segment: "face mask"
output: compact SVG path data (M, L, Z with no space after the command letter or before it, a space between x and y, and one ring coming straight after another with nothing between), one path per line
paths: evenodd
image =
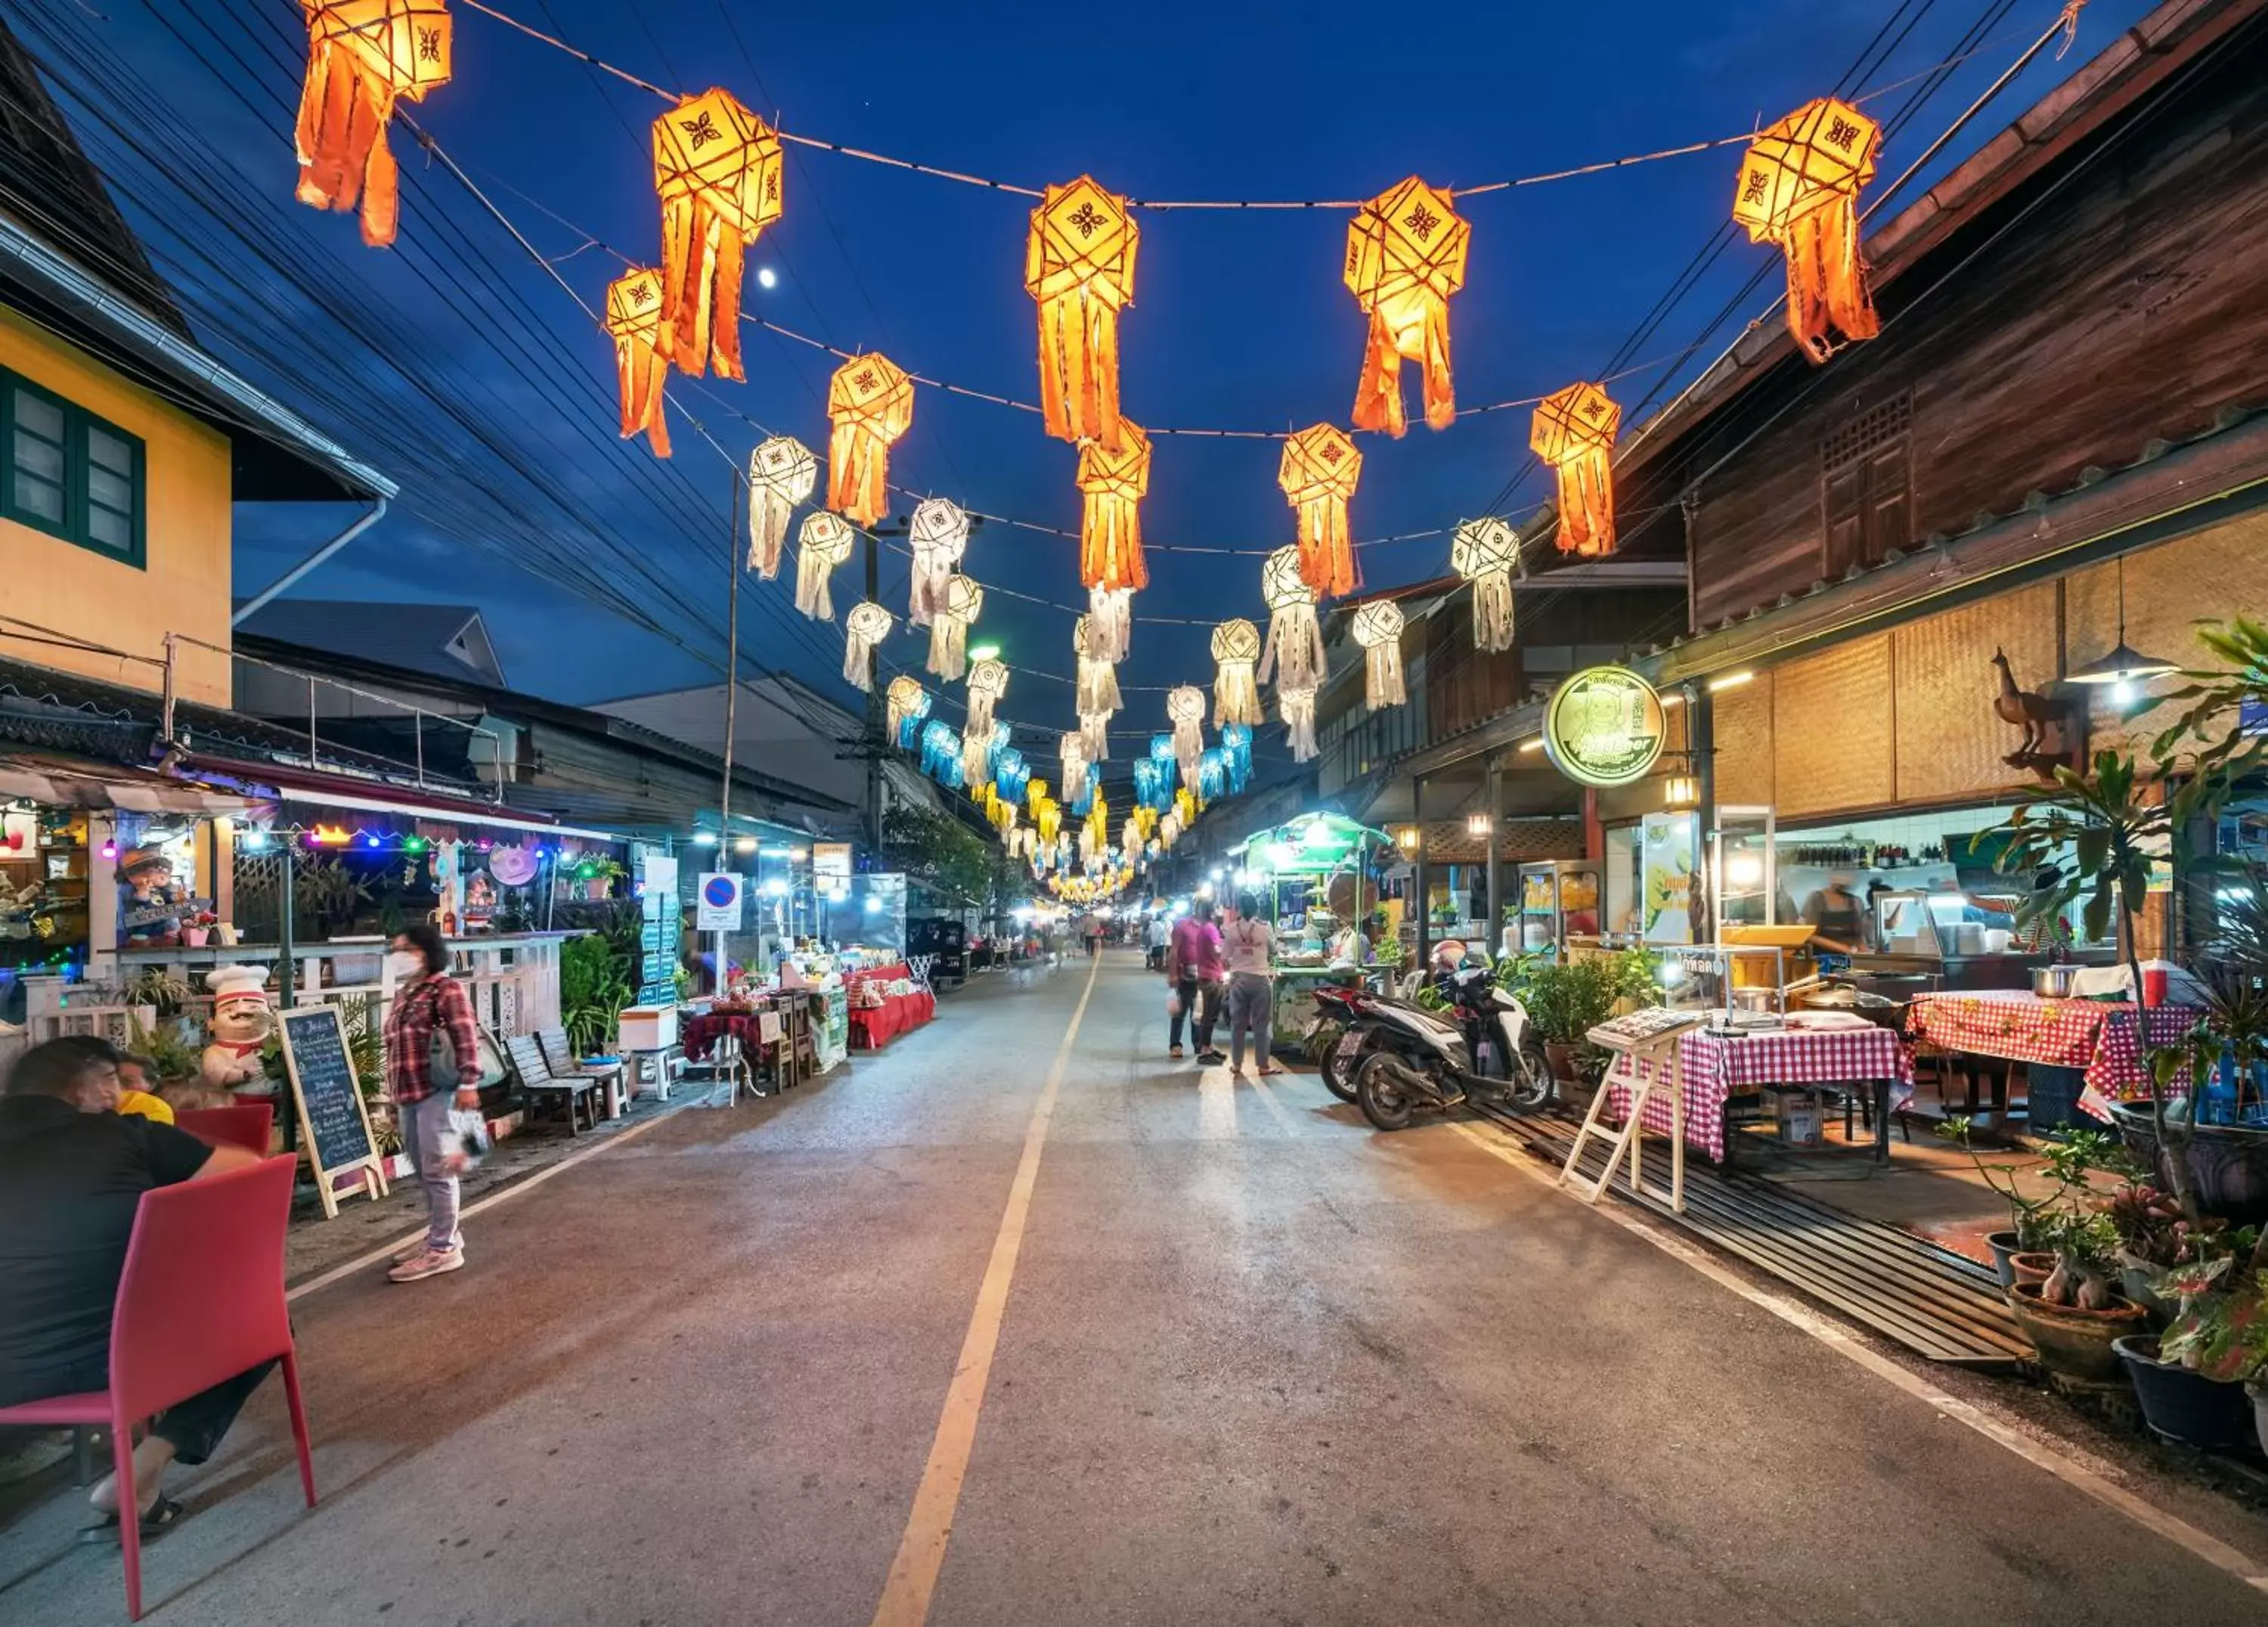
M426 968L423 954L413 952L394 951L387 955L388 970L396 982L412 981L422 975Z

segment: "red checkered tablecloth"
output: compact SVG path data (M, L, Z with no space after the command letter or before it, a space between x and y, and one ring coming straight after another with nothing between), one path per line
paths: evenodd
M1677 1048L1677 1085L1683 1097L1686 1143L1720 1162L1724 1156L1724 1108L1731 1094L1764 1086L1845 1086L1892 1080L1894 1109L1912 1096L1912 1063L1897 1036L1888 1029L1868 1027L1794 1028L1736 1037L1718 1037L1697 1032L1683 1035ZM1667 1137L1673 1129L1672 1106L1666 1094L1651 1094L1643 1117L1646 1130ZM1631 1092L1624 1082L1609 1080L1609 1110L1618 1121L1627 1116ZM1633 1056L1629 1064L1645 1078L1651 1064Z
M2087 999L2046 999L2020 991L2000 993L1920 995L1910 1006L1909 1025L1914 1036L1952 1051L2083 1071L2087 1090L2094 1098L2123 1101L2147 1096L2132 1004ZM2194 1006L2170 1004L2149 1008L2146 1032L2152 1045L2171 1044L2189 1031L2200 1013Z

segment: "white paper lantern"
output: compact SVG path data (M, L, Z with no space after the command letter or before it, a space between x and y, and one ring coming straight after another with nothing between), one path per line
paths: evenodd
M969 578L955 574L947 579L931 627L932 637L927 665L929 671L949 682L960 680L966 669L967 629L981 614L983 599L983 590Z
M1279 685L1277 694L1280 717L1286 729L1295 762L1303 762L1312 760L1317 754L1315 730L1316 690L1310 688L1287 688Z
M1079 715L1080 734L1085 743L1087 761L1091 764L1100 763L1108 759L1108 726L1111 714L1108 712L1083 713Z
M1270 612L1270 624L1257 670L1258 679L1267 681L1273 667L1278 689L1304 689L1312 692L1321 688L1325 674L1326 657L1315 609L1315 595L1301 578L1300 553L1295 546L1286 546L1270 554L1263 568L1263 594Z
M864 600L851 608L845 619L846 645L843 670L844 680L863 691L871 690L873 680L873 654L876 646L888 637L894 625L892 617L880 604Z
M931 698L917 681L909 675L902 675L892 680L886 691L887 739L893 743L900 742L906 721L926 717L931 708Z
M1073 632L1075 663L1075 709L1081 716L1097 712L1114 713L1123 705L1112 659L1094 653L1098 643L1091 616L1081 615L1075 622Z
M1383 600L1360 606L1354 614L1351 630L1355 642L1366 651L1366 705L1370 711L1405 703L1406 697L1401 642L1405 619L1395 603Z
M1167 695L1167 711L1173 728L1173 743L1182 785L1196 790L1204 751L1202 726L1205 710L1205 696L1197 686L1181 686Z
M850 556L857 535L848 523L831 512L818 511L806 517L799 532L795 607L810 618L831 622L833 613L828 585L832 571Z
M1069 806L1085 799L1088 790L1089 760L1086 740L1082 734L1073 732L1062 734L1059 744L1060 774L1063 799Z
M817 462L811 450L792 437L777 435L759 444L751 453L748 474L750 545L747 564L765 580L776 579L794 508L808 500L815 490Z
M1497 652L1512 647L1514 636L1513 577L1520 558L1520 537L1506 521L1491 516L1459 525L1453 537L1452 569L1471 585L1474 639L1476 649Z
M1254 672L1263 647L1260 631L1251 621L1240 618L1219 624L1211 635L1211 652L1217 666L1214 690L1214 724L1217 728L1230 724L1256 725L1264 721Z
M1009 685L1010 669L996 659L987 659L977 662L968 672L967 686L967 707L969 729L981 732L989 740L994 728L996 702L1005 694Z
M909 541L913 559L907 622L909 627L927 627L944 607L946 588L964 556L970 528L968 516L957 504L944 497L929 497L917 504L909 523Z
M1132 590L1096 587L1090 590L1089 629L1088 642L1095 659L1115 663L1127 659L1130 647Z

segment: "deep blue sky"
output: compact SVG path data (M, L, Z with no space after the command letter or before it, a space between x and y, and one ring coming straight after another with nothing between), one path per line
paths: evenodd
M1294 5L733 7L745 56L716 1L504 0L504 7L665 85L725 85L792 130L1029 185L1091 172L1117 191L1162 197L1359 197L1412 173L1459 187L1745 130L1831 88L1890 12L1890 2L1403 9L1331 3ZM406 239L438 247L446 218L490 254L543 331L514 327L509 344L551 370L533 382L512 372L474 297L443 298L402 260L362 249L350 220L292 207L285 104L297 97L291 0L164 0L170 32L140 0L113 0L107 22L65 4L26 36L45 55L62 40L117 52L205 142L217 196L238 187L289 211L281 229L306 281L392 301L387 343L401 364L439 377L685 601L671 607L596 546L575 550L714 658L723 586L724 464L679 422L675 509L657 504L642 450L610 444L611 350L560 292L400 131ZM911 370L1034 400L1034 310L1020 283L1027 201L792 147L785 217L752 253L748 308L841 347L881 349ZM1346 416L1361 356L1362 320L1338 279L1344 213L1145 213L1138 302L1123 324L1125 409L1139 422L1281 429ZM1739 152L1734 149L1470 200L1471 276L1451 312L1460 403L1528 396L1594 373L1725 215ZM656 253L646 130L660 102L460 8L455 81L416 114L549 254L580 242L537 202L635 255ZM515 565L526 542L500 534L446 481L411 481L406 508L298 591L317 596L466 600L485 610L517 686L587 701L704 676L693 657ZM453 443L474 468L485 453L422 410L382 356L365 359L283 291L264 313L188 247L206 220L140 160L157 129L115 107L86 134L211 345L292 401L306 346L371 380L368 403L311 391L309 414L358 450L378 416ZM1024 414L924 390L891 478L985 509L1075 528L1074 454ZM1488 507L1526 454L1524 409L1366 445L1358 535L1443 526ZM1151 540L1270 548L1291 539L1272 442L1160 440L1144 521ZM746 416L823 447L828 356L750 333L747 386L706 386ZM1258 561L1155 554L1140 612L1205 621L1258 612ZM2053 16L2044 1L2017 5L1884 157L1883 180L1901 171ZM992 526L970 547L971 573L1068 604L1081 600L1072 542ZM2094 0L2067 60L2045 55L1947 155L1985 139L2147 8ZM262 585L337 520L335 512L239 510L239 591ZM758 658L823 678L840 657L791 624L786 588L748 582L743 632ZM1014 662L1068 674L1068 618L994 596L983 626ZM1204 629L1138 624L1129 684L1208 681ZM1976 0L1913 1L1920 19L1868 89L1928 68L1981 13ZM1675 354L1771 250L1739 243L1638 356ZM1367 551L1374 585L1437 574L1447 551L1439 539ZM1071 723L1066 687L1023 675L1004 710L1054 729ZM562 262L561 274L595 302L612 265L596 247ZM688 399L737 456L757 432L695 396ZM1134 693L1122 726L1161 727L1161 696ZM902 632L892 652L917 663L920 645ZM902 567L883 597L902 611ZM1654 377L1616 387L1634 404Z

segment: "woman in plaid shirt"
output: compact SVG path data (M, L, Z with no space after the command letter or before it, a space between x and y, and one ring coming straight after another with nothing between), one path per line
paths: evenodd
M447 975L451 956L436 927L422 921L407 927L394 940L389 961L398 988L384 1027L385 1074L403 1145L416 1170L430 1207L427 1234L399 1253L388 1277L394 1282L411 1282L460 1269L464 1263L459 1214L458 1156L448 1145L452 1108L478 1111L481 1068L477 1033L470 1001L463 986Z

